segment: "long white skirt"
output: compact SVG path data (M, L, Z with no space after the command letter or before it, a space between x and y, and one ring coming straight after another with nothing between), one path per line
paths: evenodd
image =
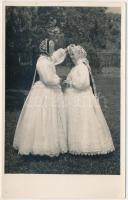
M53 156L57 156L61 153L63 153L67 152L67 143L66 126L65 117L64 102L63 93L61 92L61 88L57 88L49 87L44 86L41 81L37 81L34 85L30 91L28 96L25 102L18 121L15 134L13 143L13 147L18 150L20 154L28 155L29 153L35 154Z
M65 93L65 99L67 118L67 122L68 144L68 148L70 153L75 154L91 155L100 154L105 154L114 151L114 147L110 131L107 124L105 119L98 101L94 95L93 94L91 87L90 86L88 90L82 91L76 90L72 88L68 88Z

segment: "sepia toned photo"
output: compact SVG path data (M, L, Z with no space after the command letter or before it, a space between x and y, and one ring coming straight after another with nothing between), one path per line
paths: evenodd
M49 174L87 174L120 175L120 59L121 37L121 9L117 7L40 7L26 7L6 6L6 90L5 139L5 173Z
M125 78L126 74L125 69L126 61L125 8L125 4L120 2L107 3L75 1L71 2L67 0L66 2L60 1L34 1L28 2L13 0L7 2L3 2L2 41L2 88L3 92L2 97L2 151L3 160L2 171L2 194L4 198L97 198L121 198L125 196Z

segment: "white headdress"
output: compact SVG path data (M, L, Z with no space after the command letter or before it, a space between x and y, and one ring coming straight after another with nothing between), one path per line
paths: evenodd
M39 46L40 53L48 53L48 39L47 38L42 41L41 42Z
M68 46L68 52L71 58L73 58L74 56L75 60L79 60L80 59L84 61L85 60L87 60L86 56L87 58L87 53L83 47L79 45L72 44Z
M54 41L52 40L50 40L46 38L46 39L41 42L39 47L40 53L46 53L47 55L51 54L52 51L53 53L54 49Z

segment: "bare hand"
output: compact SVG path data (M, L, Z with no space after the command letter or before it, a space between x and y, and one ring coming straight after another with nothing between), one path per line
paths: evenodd
M68 52L68 48L66 48L68 47L64 48L66 54Z

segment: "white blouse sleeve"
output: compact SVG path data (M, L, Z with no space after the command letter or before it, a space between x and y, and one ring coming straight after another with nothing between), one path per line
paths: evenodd
M53 53L51 57L54 64L57 65L63 62L66 57L66 51L63 49L61 48L59 49Z
M51 66L49 66L49 64L47 60L43 58L39 58L37 62L36 69L37 67L37 71L39 75L40 79L44 84L49 85L53 85L53 86L61 84L60 83L60 79L54 71L53 73Z
M88 68L85 66L80 66L77 68L76 66L76 68L71 75L70 74L69 80L67 79L69 82L72 86L73 87L77 89L82 89L80 90L88 88L90 86L90 82Z

